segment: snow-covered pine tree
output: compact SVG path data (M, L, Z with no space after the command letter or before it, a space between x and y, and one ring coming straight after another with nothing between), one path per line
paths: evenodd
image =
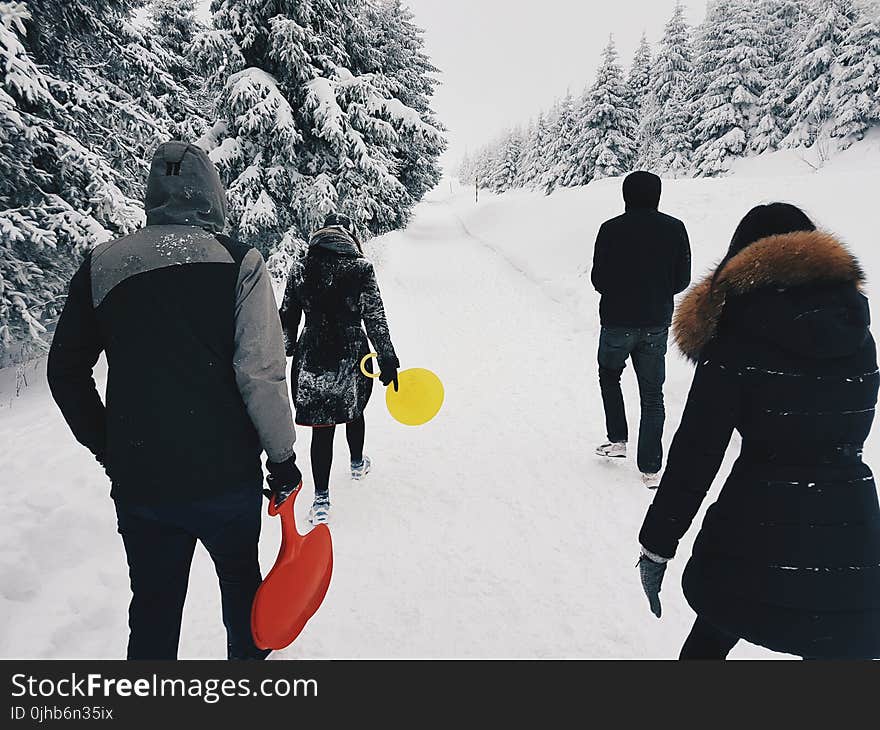
M783 88L783 99L788 108L787 133L782 145L792 147L813 145L821 138L827 140L833 112L829 102L829 91L839 63L838 56L841 44L845 39L855 19L856 10L852 0L810 0L807 6L814 18L805 32L802 41L792 49L792 64Z
M197 0L151 0L149 11L150 31L161 39L162 45L179 59L185 59L197 35L204 30L196 16Z
M477 185L482 189L491 187L493 174L498 165L500 150L500 140L485 145L478 149L471 155L466 155L459 169L459 182L464 185Z
M527 187L528 180L527 178L528 172L527 167L529 152L529 145L535 134L535 121L531 120L525 127L517 127L517 132L519 136L519 149L516 166L517 166L517 173L514 182L514 187L520 189Z
M554 111L552 123L550 129L550 140L546 153L546 159L545 172L540 186L549 196L556 188L564 186L566 180L572 167L572 149L577 133L577 108L571 94L567 93Z
M372 71L384 73L392 82L391 92L393 97L419 114L423 122L438 130L443 128L431 106L431 99L439 83L436 76L439 72L425 51L424 31L415 25L413 13L399 0L380 0L374 5L368 5L369 19L373 34L372 44L378 59ZM446 148L446 139L440 134L425 134L424 130L414 125L403 125L398 128L399 142L395 154L399 166L398 175L413 202L420 202L426 193L436 186L442 175L439 158ZM410 206L401 209L401 217L397 225L404 225Z
M196 73L189 55L195 38L206 29L196 17L197 0L152 0L149 9L148 36L158 60L171 76L175 83L162 98L166 112L173 125L172 133L174 137L189 141L196 141L206 133L212 106L205 78Z
M573 101L571 113L573 118L573 136L564 162L560 185L564 187L586 186L593 178L595 154L587 139L589 125L587 119L590 113L592 100L590 94L591 88L587 87L578 98Z
M645 100L651 89L651 64L652 60L651 49L645 33L643 33L631 64L628 76L627 84L633 109L640 118Z
M214 29L197 38L195 56L200 68L213 73L212 82L217 90L221 125L212 137L220 142L211 154L221 168L228 184L233 233L269 253L289 232L305 238L331 210L347 213L364 233L379 234L400 224L401 213L416 202L399 177L401 134L420 134L442 146L442 133L396 95L402 89L399 80L379 71L383 60L372 42L365 0L281 0L268 4L262 0L213 0Z
M596 80L585 98L583 123L573 147L579 153L574 175L569 178L571 185L586 184L593 179L617 176L633 169L636 156L636 139L638 124L623 76L613 38L610 38L603 52L603 60L598 70Z
M759 100L760 118L749 143L750 150L758 153L777 149L785 135L785 128L788 115L786 102L783 96L784 82L788 78L793 58L792 50L802 35L801 30L806 21L807 14L804 9L804 3L793 0L761 0L756 7L757 26L763 37L762 44L768 51L769 67L766 74L767 84Z
M676 178L686 175L691 168L692 145L691 130L692 123L691 116L691 106L686 96L686 89L680 86L675 88L672 95L665 105L663 117L663 122L657 145L657 167Z
M749 138L760 117L759 99L767 84L765 77L770 61L757 27L756 4L751 0L717 0L708 6L706 19L700 28L697 46L696 72L704 81L704 89L695 104L693 133L695 146L693 162L698 175L717 175L727 170L729 157L741 155L747 148Z
M129 182L108 164L104 154L115 119L104 113L115 99L102 99L94 87L84 85L78 69L88 61L99 67L102 57L118 46L115 31L131 10L131 3L40 2L0 2L0 363L27 358L47 346L47 332L61 308L69 279L85 251L97 242L132 230L143 222L141 205L124 194Z
M501 194L516 187L520 174L520 162L522 150L522 139L520 130L514 130L503 137L500 147L500 153L497 165L492 175L491 188L497 194Z
M651 90L661 110L678 86L688 88L692 82L693 62L693 53L691 45L690 31L686 19L686 10L681 0L677 0L673 13L665 28L657 53L652 64L651 77Z
M672 15L666 25L656 54L652 62L650 78L650 91L643 100L639 121L638 146L638 167L650 170L659 166L661 153L661 137L667 114L666 106L678 88L685 89L687 98L691 96L694 87L693 70L693 53L690 28L687 23L685 7L679 0L674 7Z
M839 145L843 148L862 138L869 127L880 123L880 22L867 13L855 21L839 47L838 64L835 71L829 96L829 103L833 113L831 135L840 140Z
M531 188L539 187L546 171L545 150L549 140L549 133L546 117L542 111L533 126L528 137L524 142L522 180L523 187Z

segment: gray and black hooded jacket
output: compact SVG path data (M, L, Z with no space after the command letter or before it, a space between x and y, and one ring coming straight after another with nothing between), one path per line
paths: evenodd
M118 500L147 504L191 500L238 489L258 489L262 481L260 454L264 449L270 461L281 462L293 455L294 431L286 384L283 336L270 278L260 252L221 235L226 217L225 195L219 175L204 150L179 142L167 142L156 151L150 171L146 197L147 226L134 234L96 246L72 279L69 295L54 336L47 369L51 391L76 438L103 463L113 483L112 496ZM91 374L101 352L106 352L109 369L105 407Z

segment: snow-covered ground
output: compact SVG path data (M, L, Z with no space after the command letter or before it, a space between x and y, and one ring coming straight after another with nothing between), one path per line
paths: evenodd
M368 407L367 451L376 465L367 482L353 483L346 478L345 440L339 435L332 483L335 574L325 604L294 645L278 658L369 657L674 657L694 617L681 596L679 581L694 529L666 577L663 620L651 616L635 570L638 528L652 495L641 486L633 461L608 464L591 455L604 433L595 364L597 302L586 275L598 224L622 210L618 179L545 196L522 191L473 200L473 192L445 183L419 208L411 228L378 241L376 254L393 337L404 366L430 367L444 379L447 396L442 414L424 428L410 429L393 422L379 396ZM49 396L41 363L26 369L27 385L17 397L15 371L0 371L0 657L118 657L125 653L128 590L126 565L106 481L89 455L74 442ZM873 202L880 165L880 137L872 137L814 173L792 152L743 161L730 179L668 181L662 206L690 227L697 275L721 256L737 221L756 202L783 199L803 205L819 224L840 234L861 258L870 279L880 275ZM216 582L210 560L200 547L194 562L181 642L181 657L223 657L225 647ZM667 442L679 419L691 376L690 368L673 353L667 387ZM278 524L266 517L262 545L263 566L268 570L278 546ZM632 373L625 375L631 423L637 422L638 403ZM741 644L734 657L771 656L767 651ZM307 466L309 433L301 428L298 455ZM303 518L312 494L307 467L307 487L298 506ZM866 448L869 462L880 464L877 439Z

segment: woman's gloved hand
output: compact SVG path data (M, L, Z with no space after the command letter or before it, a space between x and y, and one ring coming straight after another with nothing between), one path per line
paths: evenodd
M638 564L642 586L649 602L650 609L657 618L661 617L662 610L659 595L668 562L664 559L654 560L660 556L649 556L643 552L639 559Z
M268 498L275 497L275 506L278 507L302 485L302 475L295 462L296 458L295 454L283 462L275 463L267 460L267 469L269 473L267 479L268 489L263 491Z
M398 374L399 360L395 357L390 359L378 358L378 364L380 373L379 378L380 382L386 387L392 383L394 384L394 390L399 391Z

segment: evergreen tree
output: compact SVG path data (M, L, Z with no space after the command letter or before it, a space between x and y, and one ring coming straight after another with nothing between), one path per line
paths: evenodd
M783 95L784 83L790 72L794 42L801 34L800 30L805 22L807 14L798 0L761 0L756 7L757 27L763 31L762 45L766 48L769 61L766 86L759 101L760 118L749 143L750 150L758 153L777 149L786 133L787 105Z
M439 72L425 52L424 31L415 25L413 13L399 0L381 0L376 6L368 6L370 25L373 29L374 38L372 44L377 56L372 72L382 72L391 80L391 96L418 113L422 121L437 130L444 130L431 106L431 99L439 82L436 77ZM401 127L398 132L400 139L394 154L397 161L399 178L414 202L420 202L426 193L436 186L442 175L439 158L446 148L446 139L438 134L424 134L422 129L414 125ZM404 225L409 208L402 208L398 225Z
M549 142L549 132L545 115L541 112L524 146L522 181L524 187L539 187L546 172L545 150Z
M685 9L681 1L677 0L672 16L666 25L657 54L654 60L651 73L651 90L656 100L657 106L662 109L677 87L690 87L693 66L690 31L686 21Z
M645 100L651 89L651 49L645 33L643 33L638 47L634 55L630 69L627 82L633 109L637 115L641 115Z
M173 53L179 62L187 56L197 35L204 30L195 15L197 4L196 0L152 0L150 8L150 28L153 34L161 39L163 45L169 52ZM173 70L186 71L186 67Z
M692 147L690 105L685 95L686 91L683 87L677 87L665 106L664 120L657 146L657 167L677 178L686 174L691 168Z
M212 114L212 105L205 78L197 73L189 56L195 38L207 29L196 18L197 0L152 0L149 10L149 39L159 64L165 67L173 82L162 97L165 113L170 118L172 134L175 138L195 142L204 136L208 129L208 120Z
M500 153L496 168L493 173L491 185L494 193L500 194L517 187L520 174L520 160L522 148L522 141L520 131L514 131L505 136L500 146Z
M228 186L233 233L268 252L291 232L304 239L332 210L348 214L364 233L379 234L400 225L416 199L402 181L402 167L422 154L405 141L421 135L434 150L443 148L441 131L422 117L427 113L404 103L404 95L413 103L426 90L404 83L406 75L399 58L389 60L389 73L385 73L382 43L390 47L406 38L406 20L392 28L386 21L378 47L370 23L369 5L363 0L213 0L214 28L197 39L195 54L199 67L210 72L219 98L218 109L222 123L212 157L221 167ZM415 193L427 184L415 171L408 179Z
M118 118L108 112L118 100L102 96L112 85L104 78L98 89L86 84L97 72L81 73L87 59L100 67L99 57L119 47L118 29L131 9L128 3L0 2L0 363L30 357L48 344L47 331L60 311L68 282L83 253L96 243L132 230L143 222L141 206L124 193L129 179L110 166L105 155ZM146 115L130 107L123 110L148 119Z
M669 116L667 105L678 89L684 89L689 97L693 86L693 54L690 29L687 24L684 5L678 0L665 27L656 56L652 62L650 92L643 100L639 123L638 144L638 165L646 170L655 169L660 163L663 128Z
M616 176L632 169L636 156L636 139L638 124L617 58L617 52L613 39L610 39L603 52L603 61L598 70L596 81L587 94L581 107L584 113L573 149L576 153L575 164L567 180L569 185L585 185L593 179Z
M547 149L546 160L546 168L540 187L549 195L557 188L563 186L572 164L572 149L577 133L577 123L575 102L569 92L564 99L560 102L555 112L551 127L550 142Z
M637 165L640 169L647 170L659 169L660 161L661 128L665 124L664 109L660 107L656 98L653 93L649 93L644 100L637 135Z
M789 113L787 124L788 133L783 143L788 146L809 146L828 133L828 124L834 114L828 97L833 77L837 73L838 57L841 43L845 40L855 18L855 9L851 0L814 0L815 18L805 33L801 42L794 47L791 68L783 89L783 98L787 105Z
M694 167L700 175L714 175L727 170L727 158L740 155L746 150L749 137L758 124L760 112L759 100L767 84L765 77L770 61L756 24L755 4L749 0L718 0L709 6L706 18L700 30L696 71L705 81L705 89L695 105L693 134L696 147L694 154Z
M830 133L841 141L841 146L845 147L864 136L864 132L871 126L880 123L880 23L866 14L854 23L843 41L839 50L837 69L832 81L829 103L833 111L833 125Z

